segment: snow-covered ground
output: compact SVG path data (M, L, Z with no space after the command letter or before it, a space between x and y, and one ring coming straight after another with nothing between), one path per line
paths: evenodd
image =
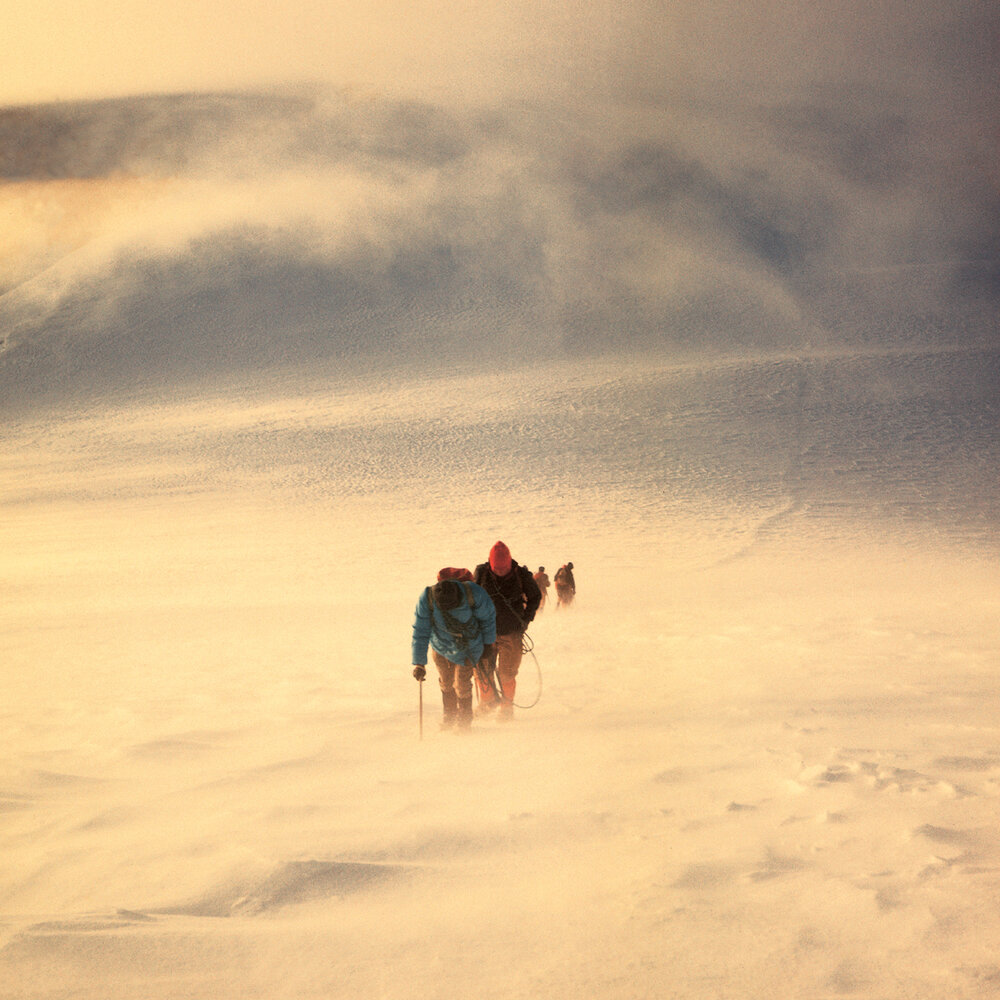
M329 1000L333 998L746 998L970 1000L1000 991L1000 376L995 187L981 167L994 161L974 117L972 84L927 101L844 85L755 96L739 86L597 98L598 80L565 101L473 109L328 91L162 96L4 110L0 123L0 1000ZM409 659L413 606L440 567L482 563L498 538L530 569L573 561L580 592L572 611L545 610L532 626L513 725L478 719L469 734L439 733L437 690L413 681Z
M191 394L122 407L104 404L12 419L3 436L3 646L0 998L13 998L598 997L990 997L1000 985L1000 712L1000 578L997 567L995 352L930 351L681 366L585 361L497 376L458 374L348 382L340 391L287 383L275 394ZM423 740L408 645L414 602L440 566L481 562L499 537L531 568L575 562L580 599L570 612L545 609L529 632L535 645L520 678L518 719L508 727L480 719L467 735L437 732L438 694L425 684Z

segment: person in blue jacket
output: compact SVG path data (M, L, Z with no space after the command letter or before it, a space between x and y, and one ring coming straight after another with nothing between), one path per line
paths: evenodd
M425 679L428 648L438 670L443 706L442 728L453 726L468 727L472 720L472 677L475 666L483 658L496 660L496 611L493 601L484 589L472 581L469 571L449 567L439 572L438 582L423 591L416 606L412 637L413 676L420 682Z

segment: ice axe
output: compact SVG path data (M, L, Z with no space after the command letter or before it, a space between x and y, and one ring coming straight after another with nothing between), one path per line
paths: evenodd
M419 734L421 741L423 737L423 696L422 687L426 674L425 666L420 664L415 664L413 670L413 676L418 681L419 699Z

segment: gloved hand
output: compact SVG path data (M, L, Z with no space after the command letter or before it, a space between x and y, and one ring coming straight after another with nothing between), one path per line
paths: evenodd
M423 681L426 676L426 669L424 665L415 665L413 671L414 678L419 681Z
M492 669L496 669L497 655L497 649L495 643L484 644L482 659L485 660Z

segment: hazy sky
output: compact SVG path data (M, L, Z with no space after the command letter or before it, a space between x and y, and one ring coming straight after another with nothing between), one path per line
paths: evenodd
M318 80L384 92L459 93L478 99L555 90L563 94L638 88L655 90L692 79L774 84L806 80L879 82L905 89L940 90L943 80L971 92L990 84L996 56L996 16L988 3L965 0L827 0L817 5L795 0L750 3L733 0L475 0L459 4L435 0L179 0L159 5L143 0L4 0L0 14L4 69L0 83L0 103L10 103Z

